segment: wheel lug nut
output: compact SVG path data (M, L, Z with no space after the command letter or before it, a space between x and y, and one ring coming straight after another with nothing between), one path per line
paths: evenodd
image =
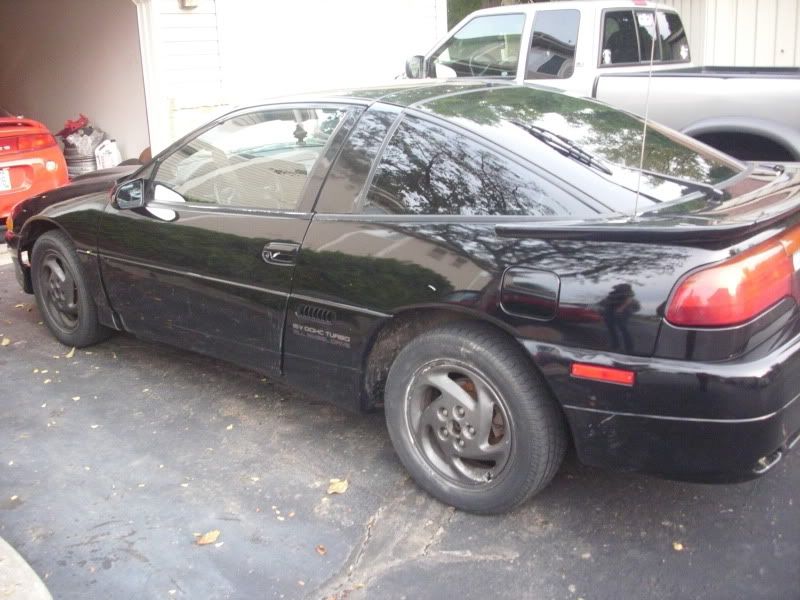
M449 413L447 409L445 408L441 408L440 410L440 414L441 416L446 418L447 417Z
M441 436L445 438L448 437L449 433L446 427L441 427L439 431Z
M467 430L470 434L474 434L475 432L474 426L468 425Z
M458 445L461 447L463 447L465 444L464 440L459 438L458 441Z
M456 406L454 410L455 415L460 418L464 416L465 412L463 407L459 406Z

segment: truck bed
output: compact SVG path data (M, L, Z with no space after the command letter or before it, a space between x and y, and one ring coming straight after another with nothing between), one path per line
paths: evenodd
M671 69L653 70L652 77L709 77L726 79L735 78L779 78L783 79L790 78L800 78L800 67L747 67L725 66L697 66ZM650 73L647 69L637 72L608 74L608 76L619 77L647 77ZM598 74L598 79L605 76L602 72Z

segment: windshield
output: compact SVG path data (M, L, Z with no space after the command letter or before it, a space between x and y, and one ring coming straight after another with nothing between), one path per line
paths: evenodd
M584 151L604 162L612 171L611 180L632 190L638 185L643 129L643 121L639 117L593 101L530 87L502 86L472 93L440 98L424 104L422 108L447 117L496 141L535 163L540 163L544 145L517 125L542 128L567 139ZM745 167L731 158L678 133L651 122L648 127L641 180L642 192L655 201L675 200L695 189L690 185L683 185L673 179L682 179L714 186L735 176ZM669 176L666 180L658 174Z
M439 78L462 77L504 77L513 78L516 74L520 51L521 37L525 19L524 14L504 14L476 17L467 23L431 57L432 75Z

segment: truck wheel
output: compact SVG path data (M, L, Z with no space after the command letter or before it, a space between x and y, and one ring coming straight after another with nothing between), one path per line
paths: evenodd
M78 347L84 347L105 339L110 332L99 323L95 304L80 267L79 261L73 245L66 235L59 231L49 231L38 238L33 248L31 263L33 288L37 304L45 322L52 334L64 345Z
M385 413L389 434L401 461L421 487L441 501L466 511L489 514L504 512L516 507L548 484L560 466L567 444L567 435L562 414L530 361L513 341L488 324L459 322L440 326L413 339L399 354L390 369L385 392Z

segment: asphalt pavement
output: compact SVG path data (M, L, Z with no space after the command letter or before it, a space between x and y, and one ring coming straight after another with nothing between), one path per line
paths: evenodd
M800 599L800 452L790 456L764 478L731 486L688 484L585 468L570 457L550 487L519 510L501 517L478 517L446 507L417 490L394 455L380 414L354 415L309 398L250 372L186 352L120 335L96 347L72 352L55 341L46 331L32 297L21 293L0 249L0 462L0 533L33 567L56 598L62 599L445 598L617 599L621 598ZM343 494L327 494L331 478L349 482Z

